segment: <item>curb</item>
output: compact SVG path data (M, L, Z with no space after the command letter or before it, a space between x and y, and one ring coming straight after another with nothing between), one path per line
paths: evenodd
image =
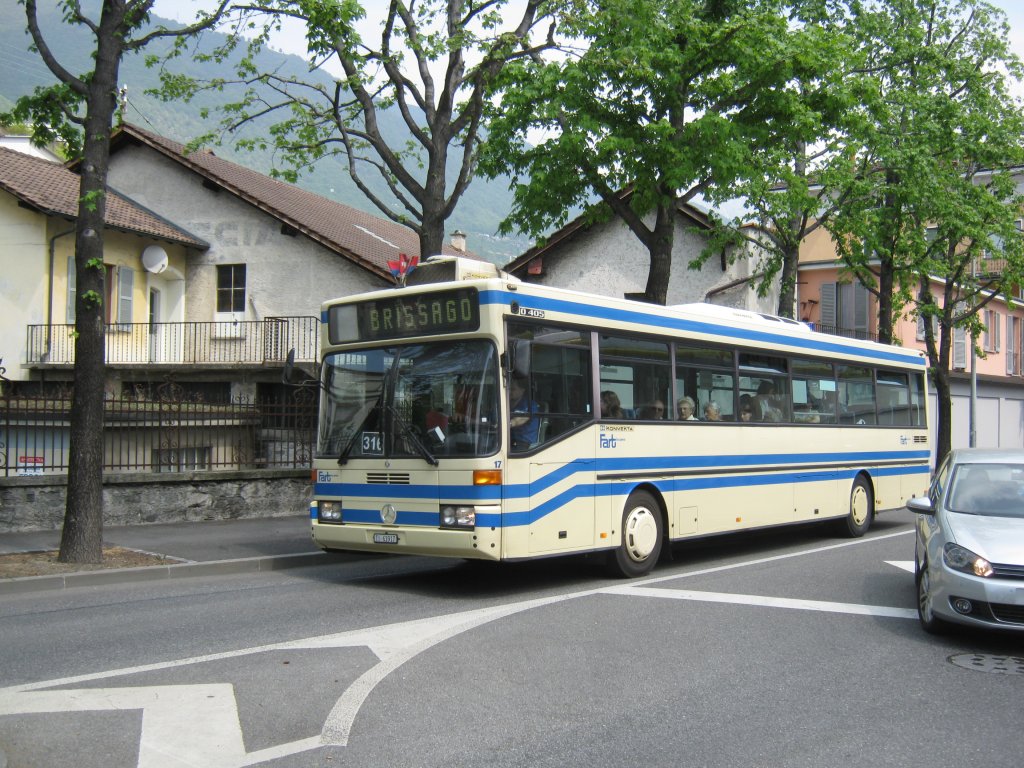
M68 589L73 587L131 583L217 574L251 573L317 565L333 561L332 553L322 552L292 554L200 562L193 562L131 568L84 571L53 575L21 577L0 580L0 595L19 594L40 591Z

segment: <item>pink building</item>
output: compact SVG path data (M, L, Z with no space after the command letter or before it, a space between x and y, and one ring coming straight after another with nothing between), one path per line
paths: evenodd
M1024 305L1024 299L1013 307L1000 297L991 301L981 313L986 330L977 340L978 354L975 359L978 386L976 406L977 445L983 447L1024 447ZM822 332L858 338L877 339L877 301L866 289L839 267L834 246L827 232L818 230L806 239L801 250L797 295L796 316ZM953 447L967 446L969 442L970 373L972 364L969 340L965 331L956 331L952 355ZM894 344L925 350L923 328L909 307L894 329ZM941 285L936 280L935 291L941 296Z

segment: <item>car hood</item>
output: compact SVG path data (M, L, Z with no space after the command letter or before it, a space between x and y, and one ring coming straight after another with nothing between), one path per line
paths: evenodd
M947 519L954 541L993 563L1024 565L1024 519L1016 518L948 513Z

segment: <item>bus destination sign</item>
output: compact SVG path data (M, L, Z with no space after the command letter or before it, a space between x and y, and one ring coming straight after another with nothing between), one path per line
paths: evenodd
M431 293L411 294L400 292L386 298L330 307L328 315L330 343L357 342L476 331L479 327L479 301L477 289L468 287Z

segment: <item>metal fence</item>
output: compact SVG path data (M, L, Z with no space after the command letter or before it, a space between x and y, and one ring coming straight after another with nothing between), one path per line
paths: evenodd
M284 363L289 351L294 349L296 360L302 362L315 361L317 357L319 321L315 316L273 317L258 321L153 323L115 323L106 325L105 363L117 365L185 364L249 364ZM75 325L30 325L27 329L26 361L28 365L73 365L75 358Z
M280 397L249 400L242 398L221 403L201 402L188 398L179 385L162 385L153 399L141 399L133 393L105 402L103 437L104 469L113 471L172 472L274 468L310 468L316 433L317 409L317 388L297 388ZM22 397L0 396L0 466L4 477L68 472L71 401L69 397Z
M818 323L812 323L813 330L821 333L856 339L874 341L878 342L878 335L862 329L854 329L830 325L825 325Z

